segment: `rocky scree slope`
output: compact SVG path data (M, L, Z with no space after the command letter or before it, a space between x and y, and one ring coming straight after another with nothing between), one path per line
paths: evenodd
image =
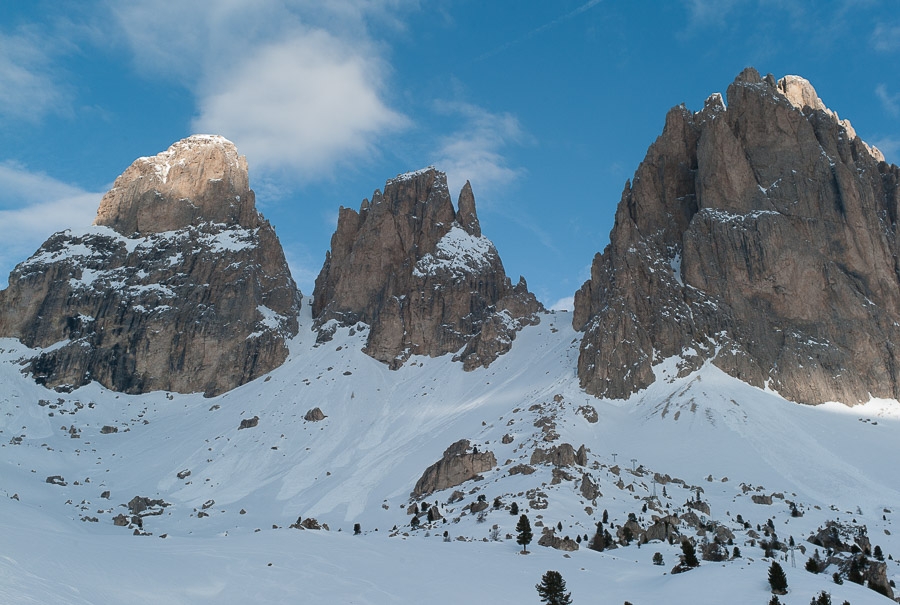
M710 361L729 374L757 387L768 386L792 401L816 404L829 400L853 404L875 397L900 398L899 358L893 344L900 341L900 281L897 216L900 209L900 168L885 163L882 154L859 139L850 124L825 107L808 81L792 75L777 81L748 67L727 89L727 109L720 94L713 94L696 114L679 105L668 112L664 129L623 191L608 247L595 257L589 279L576 294L573 327L584 332L577 369L583 389L600 397L625 398L654 382L653 367L667 357L680 356L683 375Z
M471 187L467 181L459 196L457 212L453 208L444 173L428 168L399 176L386 182L384 193L376 189L371 201L364 199L359 211L341 207L338 224L323 266L315 282L313 313L322 338L327 339L337 325L351 326L361 321L371 327L364 352L396 369L412 355L438 356L456 352L467 370L489 365L496 357L509 349L517 331L525 325L537 323L543 307L528 290L523 277L514 287L507 276L494 245L482 235Z
M51 236L34 255L12 271L7 289L0 293L0 335L17 338L29 347L43 349L27 362L27 369L40 384L66 389L96 381L113 390L136 393L158 390L219 394L255 378L280 365L288 355L285 339L298 333L297 316L301 300L273 228L255 209L255 196L249 185L247 162L231 142L219 136L195 135L176 143L159 155L137 159L117 180L101 201L94 227L78 234L68 230Z

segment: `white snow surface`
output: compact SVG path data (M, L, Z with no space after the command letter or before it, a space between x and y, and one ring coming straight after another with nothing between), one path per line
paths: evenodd
M545 314L540 324L522 329L510 350L487 368L465 373L450 357L414 357L396 372L361 353L367 328L338 328L332 341L317 345L306 303L288 361L268 375L216 398L155 392L137 396L113 393L95 383L66 394L46 390L21 373L19 362L30 351L14 339L0 341L0 603L538 603L535 585L546 570L560 570L576 603L766 604L770 597L766 577L770 561L733 519L740 514L755 527L773 517L779 536L813 548L805 539L829 519L866 526L872 542L897 559L900 543L892 521L900 500L900 469L896 464L900 403L880 400L851 408L838 404L805 407L732 379L710 364L687 376L677 377L677 358L658 365L656 383L625 401L598 400L581 392L575 372L579 343L568 313ZM713 518L733 529L743 557L672 575L680 547L658 542L597 553L584 547L570 554L536 545L543 525L563 524L561 535L592 535L604 508L618 525L648 502L655 489L661 504L680 508L698 486ZM413 530L405 507L417 478L455 441L465 438L496 455L498 467L459 487L465 499L448 505L452 488L432 495L448 522ZM855 583L832 584L832 567L817 576L802 569L807 557L796 551L797 568L782 560L791 589L781 603L804 605L820 590L830 591L833 603L886 604L885 598ZM588 466L560 469L576 477L553 485L551 467L537 464L534 475L508 474L510 466L527 462L532 449L566 442L590 449ZM144 537L111 522L137 494L169 503L161 515L144 517ZM531 521L536 536L525 556L514 540L516 517L505 510L514 500ZM462 509L479 495L502 498L501 509L489 508L484 523ZM595 503L587 502L578 490L583 472L590 472L602 493ZM328 524L331 531L289 529L299 516ZM548 444L535 421L552 417L559 439ZM528 490L546 493L546 509L530 506ZM303 420L305 412L319 406L327 417L318 423ZM686 483L653 484L653 472L681 479ZM772 505L754 504L750 494L775 494ZM888 578L900 579L900 564L888 560ZM257 427L238 431L241 419L260 418ZM588 423L582 406L593 406L600 421ZM805 515L791 518L787 501L797 502ZM54 474L65 478L65 487L44 481ZM664 555L664 567L650 564L656 551ZM494 524L500 540L487 540ZM102 434L103 426L115 426L119 432Z
M473 275L479 275L490 267L491 261L498 255L491 241L483 236L476 237L468 233L454 222L450 229L437 243L435 252L426 254L417 262L413 270L413 274L418 277L432 276L443 273L448 273L455 279L464 279Z

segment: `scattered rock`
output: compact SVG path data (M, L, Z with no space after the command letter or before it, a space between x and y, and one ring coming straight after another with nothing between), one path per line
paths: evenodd
M325 419L326 417L319 407L314 407L305 413L304 420L312 422L320 421Z
M178 479L184 479L190 476L191 474L191 470L187 469L186 469L177 473L176 475Z
M238 430L252 428L258 426L259 420L259 416L255 416L252 418L246 419L242 419L238 428Z
M60 486L66 486L67 483L62 476L57 475L53 476L48 476L45 481L47 483Z
M101 428L100 433L103 434L108 434L117 433L118 431L118 427L107 425L105 425Z
M497 464L494 454L489 451L468 453L469 440L463 439L449 446L445 451L441 460L428 467L416 484L411 495L414 499L438 491L459 485L463 482L477 478L479 474L490 470Z
M577 542L567 536L563 538L557 537L553 528L549 527L544 527L542 530L542 534L538 542L539 545L569 552L579 550L579 546Z
M576 464L583 466L587 465L586 450L583 444L577 452L570 443L563 443L546 450L538 448L532 453L530 464L537 464L548 463L558 466L572 466Z

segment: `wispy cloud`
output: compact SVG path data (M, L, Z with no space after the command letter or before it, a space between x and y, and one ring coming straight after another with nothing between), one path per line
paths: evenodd
M56 45L51 38L41 35L33 30L23 29L11 34L0 32L0 117L35 122L52 113L65 113L70 107L68 90L58 74L54 73L52 52Z
M574 308L574 296L568 296L560 299L555 302L550 306L550 310L559 311L572 311Z
M900 24L889 24L879 23L875 27L871 36L871 42L875 50L882 52L890 52L900 50Z
M257 166L264 169L289 167L302 171L306 178L327 170L348 156L357 157L370 152L378 135L400 129L408 123L404 116L388 107L380 95L383 68L377 60L356 54L340 40L324 31L296 32L286 40L260 48L202 90L199 102L200 115L192 122L195 131L226 133Z
M52 233L65 229L89 226L94 218L102 193L90 192L57 180L44 174L31 172L21 166L10 163L0 163L0 241L4 242L0 250L0 285L5 287L8 274L15 264L30 256Z
M888 90L886 84L878 84L875 90L875 93L885 111L890 114L896 116L900 116L900 94L891 94Z
M873 140L872 144L880 150L884 156L886 161L890 163L896 164L900 163L900 137L885 136Z
M436 112L460 119L459 127L449 135L442 138L437 151L435 164L447 173L451 191L458 191L468 179L477 193L491 195L507 185L523 174L524 169L510 166L504 152L510 145L518 145L530 141L530 137L523 131L516 117L509 113L493 113L470 103L440 101L435 104Z
M513 47L534 37L539 34L583 13L589 10L601 2L603 0L589 0L571 11L562 15L531 30L520 37L505 43L477 57L475 61L481 61L501 53Z
M381 56L384 49L372 40L368 31L370 19L391 27L401 27L390 12L405 3L400 0L343 0L325 3L303 0L287 4L273 0L218 0L213 7L174 0L158 0L139 4L110 4L139 68L150 76L172 78L187 87L196 97L198 113L191 125L196 131L217 132L233 140L254 165L268 171L282 171L308 179L329 173L338 164L371 153L378 137L408 126L408 118L392 107L386 92L390 71Z

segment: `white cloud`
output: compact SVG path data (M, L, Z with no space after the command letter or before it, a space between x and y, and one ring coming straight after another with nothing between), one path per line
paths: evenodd
M14 164L0 162L0 238L4 245L0 249L0 284L5 287L7 276L13 267L30 256L52 233L69 228L85 227L91 225L103 193L91 192L66 184L41 173L34 173Z
M882 83L877 86L875 90L875 93L887 113L896 116L900 115L900 94L890 94L886 85Z
M49 113L66 112L69 107L67 89L53 73L50 52L55 46L52 41L27 30L21 30L11 36L0 32L0 117L11 119L19 119L31 122L37 121Z
M454 133L441 139L436 155L435 165L447 173L450 191L458 191L467 180L471 181L473 188L476 192L491 194L506 186L523 174L523 169L511 167L502 152L510 144L519 144L530 140L521 128L517 119L512 114L506 113L495 114L472 104L453 102L438 102L435 107L439 113L453 115L461 118L461 125Z
M184 84L196 97L198 113L191 126L197 131L216 132L233 140L254 166L309 178L371 152L379 136L406 126L409 121L390 105L385 93L389 71L381 58L383 48L372 42L367 29L371 20L390 28L400 27L391 11L408 2L401 0L339 0L334 2L257 0L217 0L213 5L175 0L157 0L138 4L109 3L138 65L146 74L171 78Z
M386 105L379 96L382 69L378 61L352 52L342 41L322 30L310 32L295 32L291 39L261 47L204 90L199 101L200 114L192 124L197 131L223 133L237 144L241 151L262 168L278 169L287 165L309 176L318 171L326 171L348 156L359 156L369 152L377 135L404 127L406 119Z

